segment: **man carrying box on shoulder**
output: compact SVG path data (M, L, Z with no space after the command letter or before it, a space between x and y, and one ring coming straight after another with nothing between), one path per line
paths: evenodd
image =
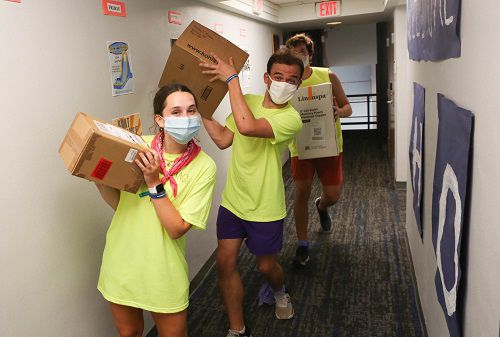
M232 113L226 120L225 127L212 119L203 118L204 125L208 133L218 147L224 149L232 145L231 160L217 221L218 246L216 259L220 290L229 319L230 327L227 337L251 336L249 329L245 327L243 311L243 285L237 267L237 257L244 238L250 252L256 256L257 267L271 286L276 303L275 314L278 319L291 319L294 313L290 297L285 288L285 274L277 259L277 255L282 248L284 219L286 215L284 188L282 176L281 154L292 139L300 131L302 124L300 115L288 102L297 90L303 73L303 62L284 48L269 59L264 79L267 89L265 95L243 95L236 70L234 68L232 58L226 63L214 55L217 65L202 63L203 73L213 75L211 81L225 81L228 85Z
M314 43L307 35L302 33L294 36L287 40L286 47L290 49L293 54L302 59L304 66L301 87L306 87L326 83L331 83L332 87L334 117L339 151L339 156L299 160L296 141L293 141L290 145L292 175L295 183L295 202L294 209L296 230L298 242L294 263L300 267L306 266L309 260L309 256L307 236L308 218L308 205L314 173L317 173L322 186L322 194L315 199L315 205L319 214L321 227L325 231L331 230L332 223L328 211L328 207L334 205L340 198L343 180L342 171L342 137L340 117L349 117L352 113L351 107L337 76L330 72L328 68L310 67L310 61L314 52Z

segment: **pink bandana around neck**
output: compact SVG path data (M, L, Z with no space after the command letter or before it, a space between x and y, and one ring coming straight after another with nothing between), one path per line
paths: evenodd
M160 156L160 167L161 171L164 175L161 180L162 184L166 184L167 179L172 187L174 199L177 195L177 184L175 180L174 175L180 171L192 161L198 154L201 150L201 147L196 144L194 140L190 140L186 149L179 157L175 159L173 164L169 171L167 170L164 157L163 148L163 137L162 132L158 132L160 133L156 134L151 144L151 148L158 152Z

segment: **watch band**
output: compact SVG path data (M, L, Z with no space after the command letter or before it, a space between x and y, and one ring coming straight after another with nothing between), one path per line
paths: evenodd
M150 188L148 188L149 193L152 194L160 194L165 192L164 185L160 183L154 187Z

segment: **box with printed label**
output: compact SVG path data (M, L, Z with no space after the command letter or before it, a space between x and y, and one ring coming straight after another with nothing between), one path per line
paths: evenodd
M76 116L59 149L60 154L70 174L135 194L143 182L143 173L134 161L139 152L144 152L148 150L148 146L141 137L121 128L97 119L84 113L80 112Z
M112 119L111 124L120 127L133 133L137 135L142 135L142 125L140 115L139 113L133 113L135 114L131 114L119 117Z
M292 100L292 104L301 116L303 127L296 137L298 154L298 159L308 159L335 156L339 154L333 110L333 100L331 84L327 83L307 87L299 88Z
M189 87L193 92L197 100L198 108L199 112L205 117L210 118L228 91L228 87L226 83L218 80L213 82L208 81L214 76L201 74L203 69L198 64L205 62L213 64L217 63L215 59L211 54L213 52L225 62L229 62L229 57L233 58L235 70L239 73L249 55L229 41L215 32L193 20L190 24L176 41L171 51L159 83L159 87L172 83L180 83Z

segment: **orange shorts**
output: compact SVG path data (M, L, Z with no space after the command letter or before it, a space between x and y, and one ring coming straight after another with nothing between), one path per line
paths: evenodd
M291 167L292 175L295 181L312 181L316 171L319 179L324 186L341 185L343 180L342 169L342 152L337 156L320 158L300 160L296 157L291 157Z

